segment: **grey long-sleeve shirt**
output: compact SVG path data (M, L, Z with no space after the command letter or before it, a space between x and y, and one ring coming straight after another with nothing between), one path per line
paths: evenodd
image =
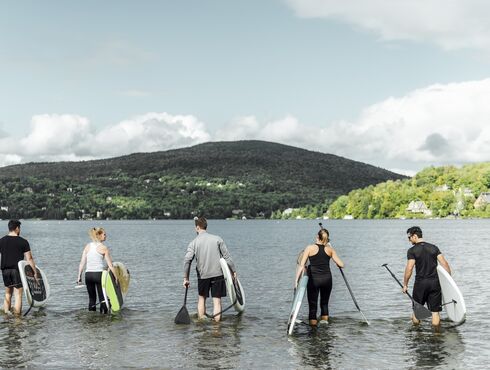
M218 236L205 232L201 232L194 240L189 243L184 259L184 276L188 278L190 265L195 256L196 260L196 264L198 273L201 279L205 279L223 275L219 261L222 255L234 273L235 271L235 266L228 251L227 247L223 240Z

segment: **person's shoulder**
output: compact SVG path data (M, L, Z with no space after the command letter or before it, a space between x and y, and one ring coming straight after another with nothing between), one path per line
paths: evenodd
M416 245L412 245L407 251L407 253L413 253L417 248L418 244L414 244Z
M428 247L435 250L439 251L440 250L438 246L434 244L426 242L425 243L427 246Z
M29 244L28 240L20 236L17 236L16 238L16 242L19 244L25 245L29 245Z
M206 232L207 233L203 233L202 235L209 239L214 240L221 241L222 243L223 239L218 235L214 234Z
M309 252L315 250L316 250L317 246L316 244L310 244L306 246L304 250L305 252Z

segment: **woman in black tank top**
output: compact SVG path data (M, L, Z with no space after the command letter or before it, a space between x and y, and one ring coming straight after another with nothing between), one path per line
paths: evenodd
M321 229L318 233L316 239L316 244L308 245L303 252L299 259L299 264L296 276L295 284L295 288L300 277L304 271L306 262L309 258L309 265L307 269L307 273L309 278L307 288L307 292L309 307L309 324L315 327L318 323L317 313L318 299L320 295L320 302L321 314L320 321L328 323L329 312L328 311L328 306L330 295L332 288L332 277L329 264L331 258L340 267L344 267L343 263L329 243L329 234L327 229Z

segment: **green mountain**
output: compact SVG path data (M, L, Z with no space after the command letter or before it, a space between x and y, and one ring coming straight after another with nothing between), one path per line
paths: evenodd
M212 142L181 149L150 153L139 153L110 159L76 162L31 163L0 168L0 217L64 219L62 218L133 218L188 218L200 212L211 218L240 217L270 217L273 211L313 204L324 204L324 208L336 198L352 190L391 179L396 180L405 177L383 169L330 154L319 153L281 144L259 141L237 141L233 142Z
M349 215L355 218L365 219L380 218L416 218L439 217L490 217L490 162L468 165L458 168L453 166L431 167L424 169L411 179L385 182L352 191L347 195L341 196L329 207L328 213L331 218L342 218Z

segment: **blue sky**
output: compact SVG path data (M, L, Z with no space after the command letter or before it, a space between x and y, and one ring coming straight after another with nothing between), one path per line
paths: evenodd
M0 2L0 165L31 161L74 160L108 157L135 152L173 149L211 140L264 139L335 154L406 173L412 173L428 165L453 164L490 160L489 104L490 28L487 24L490 6L478 0L454 1L449 5L440 1L367 0L361 4L355 1L309 0L218 1L213 0L175 1L96 1L70 2L60 1Z

